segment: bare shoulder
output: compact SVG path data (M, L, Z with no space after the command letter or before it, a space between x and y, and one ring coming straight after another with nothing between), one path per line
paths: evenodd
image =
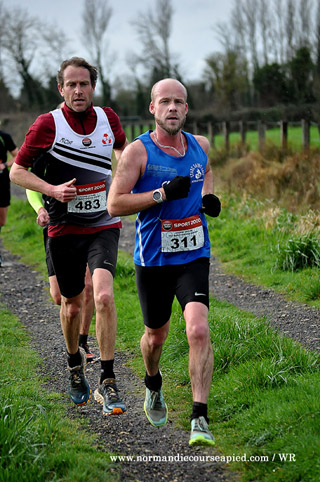
M198 135L194 135L195 138L202 148L206 153L208 156L210 148L210 143L208 139L204 136Z
M123 151L119 160L118 164L117 173L121 172L124 173L133 170L137 170L140 172L144 170L147 160L147 153L145 148L143 144L140 140L135 140L135 141L127 145Z
M146 151L144 144L138 139L127 145L123 152L124 153L128 156L145 155L147 154Z

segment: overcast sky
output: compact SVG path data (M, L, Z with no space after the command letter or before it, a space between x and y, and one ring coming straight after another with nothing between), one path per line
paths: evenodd
M204 60L209 54L222 50L213 27L222 22L227 22L230 17L230 12L235 0L171 0L174 11L173 17L172 32L170 39L171 52L176 53L182 70L184 81L200 80L205 64ZM139 13L147 10L156 4L156 0L118 0L110 2L113 10L106 37L110 43L108 47L108 52L113 59L117 59L111 72L111 79L129 72L126 66L126 56L130 50L138 50L141 54L141 45L137 38L136 31L131 21L136 18ZM69 46L70 54L88 58L88 53L84 47L81 37L82 16L85 0L11 0L9 6L20 6L30 14L58 24L71 40Z

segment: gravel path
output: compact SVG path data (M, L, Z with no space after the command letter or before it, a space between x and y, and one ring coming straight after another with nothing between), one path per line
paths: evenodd
M128 354L116 353L116 374L120 381L120 389L126 402L128 410L127 414L117 417L103 417L100 405L93 401L83 408L75 407L65 395L64 400L69 416L88 419L90 428L99 438L99 450L125 455L144 456L143 462L122 462L120 468L121 480L148 481L217 481L236 480L236 475L229 472L227 468L209 460L210 455L218 455L217 449L189 448L188 443L189 434L176 428L169 412L169 420L167 425L159 429L153 428L147 421L143 411L144 387L143 381L132 374L126 365ZM19 319L30 336L32 346L41 356L45 363L38 370L46 378L45 388L66 394L67 379L64 343L60 327L58 307L53 304L49 296L47 280L21 263L19 259L3 248L0 239L0 251L3 255L5 262L0 271L0 299ZM304 306L289 302L274 292L245 283L233 276L225 275L216 260L212 259L210 280L212 293L216 298L231 302L240 308L264 317L276 328L297 340L309 348L319 350L320 346L319 335L320 311ZM120 242L120 248L132 252L134 224L125 219ZM99 362L87 368L87 376L94 391L99 375ZM148 461L151 456L179 458L180 461L170 462ZM96 339L90 338L90 345L97 350ZM201 457L203 460L191 461L190 457ZM14 194L20 196L20 191L13 187ZM189 457L189 462L181 461L181 457Z

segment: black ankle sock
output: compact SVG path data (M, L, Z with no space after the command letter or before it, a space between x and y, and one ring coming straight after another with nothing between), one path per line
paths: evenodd
M75 366L80 366L82 362L82 358L81 357L79 349L75 354L71 354L67 352L67 354L68 364L70 368L77 367Z
M209 420L207 414L207 404L206 404L199 402L193 402L193 409L192 413L190 417L190 420L192 420L201 416L203 416L206 420L208 424L209 422Z
M145 384L148 389L154 391L159 391L162 385L162 376L159 370L158 373L156 375L152 376L151 376L146 373L145 378Z
M113 359L111 360L101 360L101 367L100 384L107 378L115 378L115 375L113 369L114 361Z
M80 334L79 337L79 345L82 346L87 344L88 339L88 335L86 334Z

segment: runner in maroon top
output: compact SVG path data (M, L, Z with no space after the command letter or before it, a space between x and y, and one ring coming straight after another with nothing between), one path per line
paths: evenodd
M113 368L116 331L116 312L113 294L113 280L116 264L121 222L120 217L111 217L107 210L107 197L112 178L112 164L111 159L113 150L117 161L128 142L118 116L110 107L93 107L92 101L97 79L97 69L81 58L74 57L62 63L57 78L59 92L64 99L65 104L62 108L39 116L29 130L10 173L11 180L25 188L40 192L47 197L50 221L48 230L50 254L62 297L60 317L67 350L69 376L69 394L74 404L83 405L90 399L91 391L84 374L85 354L79 347L79 331L86 269L87 263L92 276L96 314L96 331L101 360L101 375L94 399L103 404L104 414L119 414L127 410L119 394ZM29 170L40 156L44 157L46 169L42 179Z

